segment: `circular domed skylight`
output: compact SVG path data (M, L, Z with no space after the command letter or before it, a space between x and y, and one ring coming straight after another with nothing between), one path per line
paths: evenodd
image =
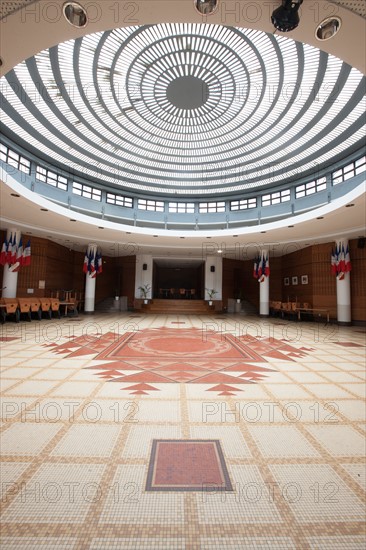
M348 153L359 145L364 136L364 81L361 73L331 55L291 39L259 31L205 24L160 24L151 26L131 27L93 34L61 44L42 52L20 64L1 79L3 97L1 119L4 133L59 165L98 181L136 191L200 196L226 192L238 192L281 183L330 163L334 156Z

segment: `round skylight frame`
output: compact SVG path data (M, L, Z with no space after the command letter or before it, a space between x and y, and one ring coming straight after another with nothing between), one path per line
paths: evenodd
M4 130L47 158L61 166L72 166L75 172L116 187L143 192L202 196L247 191L282 184L331 161L334 156L349 152L364 137L363 75L337 58L291 39L258 31L204 24L182 23L132 27L97 33L51 48L18 65L1 80L6 99L1 116ZM210 82L210 96L203 107L182 112L164 99L164 85L186 74L196 74Z

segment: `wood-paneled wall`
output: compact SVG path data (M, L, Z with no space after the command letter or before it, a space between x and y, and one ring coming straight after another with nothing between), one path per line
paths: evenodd
M48 240L22 234L23 247L27 244L29 238L31 241L31 262L30 266L21 268L18 273L18 282L17 297L25 297L29 296L27 289L33 289L33 296L41 297L45 296L45 289L40 289L39 287L40 281L47 281L47 266L48 260L47 256L48 250Z
M306 302L313 305L313 285L314 281L312 260L313 256L312 247L310 246L299 250L297 250L286 255L282 256L282 302L298 302L302 303ZM308 279L308 284L301 284L301 278L303 275L307 275ZM285 277L289 279L289 286L285 286L284 281ZM297 279L297 284L294 284L293 279L295 276ZM328 259L328 266L329 264L329 257Z
M227 307L228 299L233 298L244 297L246 292L246 281L245 262L238 260L226 258L223 258L223 268L222 291L222 300L225 308Z
M330 269L330 258L333 242L310 246L287 254L279 258L270 258L270 300L309 302L313 307L329 308L332 319L336 317L336 280ZM46 239L30 236L32 253L30 266L22 268L18 275L18 297L28 296L27 289L33 289L33 296L48 296L52 290L71 289L84 293L85 277L82 270L84 257L84 253L74 251ZM97 278L96 293L96 303L116 294L128 297L128 306L133 308L136 265L136 255L114 257L103 256L103 273ZM238 260L223 258L223 306L226 307L228 298L236 298L240 292L241 297L258 307L259 303L259 283L252 277L253 267L253 260ZM351 310L352 320L356 322L366 322L366 248L359 248L359 241L356 239L349 242L352 266L351 277ZM301 284L301 275L308 275L308 284ZM290 283L289 287L284 285L284 277L289 277ZM292 279L295 275L298 279L298 285L292 285ZM45 281L45 289L39 289L39 281ZM23 244L29 237L23 233ZM3 267L0 265L0 276L2 281ZM1 243L6 235L1 231Z
M119 296L127 296L128 300L128 307L133 308L134 301L135 287L136 265L136 255L129 255L116 258L117 290L119 290Z
M349 244L351 261L352 265L352 270L350 275L351 279L351 293L352 315L352 320L357 321L366 321L366 247L360 249L358 240L350 240Z

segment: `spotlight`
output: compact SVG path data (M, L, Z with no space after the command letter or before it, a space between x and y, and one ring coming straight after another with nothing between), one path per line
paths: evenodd
M273 11L271 18L272 23L276 29L282 32L288 32L294 30L298 26L299 22L299 18L298 11L301 4L302 4L303 0L282 0L282 5Z
M219 0L194 0L195 7L197 11L201 14L205 15L209 15L213 13L216 10L218 3Z

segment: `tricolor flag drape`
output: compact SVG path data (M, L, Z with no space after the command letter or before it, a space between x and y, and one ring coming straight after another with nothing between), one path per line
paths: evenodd
M340 280L344 279L345 273L350 272L352 268L348 244L345 247L343 242L339 242L332 250L331 255L331 272Z
M270 271L268 253L266 256L263 251L260 257L259 255L254 261L253 274L254 278L258 279L258 282L264 282L265 278L269 276L270 275Z
M97 248L95 255L93 250L88 251L87 249L84 256L83 271L86 275L88 273L92 278L96 277L98 274L102 273L102 257L101 250Z
M2 245L0 256L0 265L6 266L4 265L9 264L9 270L13 272L18 272L22 266L29 266L31 262L31 250L30 239L23 250L22 238L21 237L18 245L16 242L16 236L11 234L8 241L6 237Z

